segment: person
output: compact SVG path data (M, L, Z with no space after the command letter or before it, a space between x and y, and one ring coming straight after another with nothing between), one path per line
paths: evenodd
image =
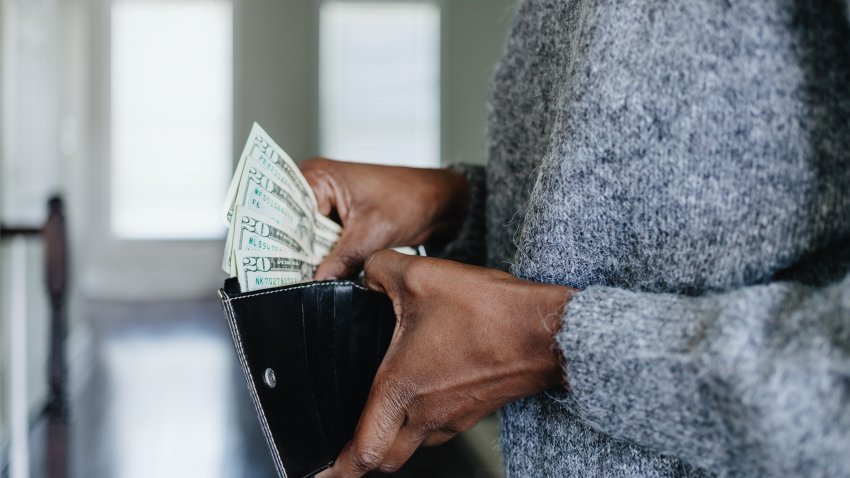
M316 279L350 276L363 265L367 287L387 293L395 306L397 328L353 438L323 477L356 477L372 470L396 471L420 445L440 444L501 408L501 445L508 477L850 476L850 21L850 1L721 1L521 0L493 79L489 107L486 168L467 166L428 170L362 165L318 158L302 165L323 213L337 215L346 229L339 243L318 269ZM464 261L403 256L384 248L443 241L442 255Z

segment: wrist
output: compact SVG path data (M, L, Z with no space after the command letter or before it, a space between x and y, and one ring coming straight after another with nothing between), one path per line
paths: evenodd
M481 353L489 355L494 368L491 375L500 377L494 393L503 404L565 384L561 355L555 341L555 336L560 329L564 311L575 289L558 285L541 284L520 279L503 272L491 271L491 280L478 285L479 289L486 289L491 300L482 312L486 317L483 338L487 344Z
M440 197L437 202L438 206L429 239L438 239L455 236L462 227L468 211L470 199L469 194L469 182L461 170L453 167L439 169L439 177L438 186L440 193Z
M554 338L561 328L563 315L575 289L565 286L544 284L522 281L524 285L521 292L524 296L523 304L525 309L521 323L525 342L522 353L528 358L527 385L526 396L534 394L550 388L565 385L565 379L563 372L563 358Z
M562 326L563 317L568 303L576 289L560 285L546 285L539 285L541 308L548 313L539 322L536 330L537 340L542 344L540 362L541 362L540 381L546 389L567 384L563 371L564 358L556 342L555 338Z

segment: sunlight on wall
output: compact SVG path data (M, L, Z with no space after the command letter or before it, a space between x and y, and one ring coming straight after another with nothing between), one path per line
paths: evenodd
M231 169L232 133L232 4L222 0L117 0L112 6L111 95L111 220L113 233L120 238L145 239L196 239L221 237L224 229L218 218Z
M333 158L375 163L430 167L437 167L440 163L439 107L440 101L440 9L435 3L329 1L322 5L320 19L320 127L322 154Z

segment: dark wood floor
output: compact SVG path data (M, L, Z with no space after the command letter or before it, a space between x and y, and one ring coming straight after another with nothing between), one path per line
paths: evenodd
M172 477L266 477L274 474L264 443L254 421L253 413L217 303L172 302L161 304L92 304L90 324L95 338L92 368L86 383L72 400L70 461L72 476L96 478Z
M94 337L91 364L83 383L73 384L69 424L40 422L32 433L33 477L138 478L149 477L254 478L275 476L267 449L260 432L218 304L214 302L173 302L158 304L97 303L90 306L90 324ZM488 476L459 442L454 441L443 447L421 450L398 476L411 478ZM68 470L62 469L63 456L67 456Z

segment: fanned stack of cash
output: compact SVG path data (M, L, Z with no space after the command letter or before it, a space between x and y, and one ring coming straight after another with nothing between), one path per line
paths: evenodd
M224 271L238 278L241 290L245 292L287 285L311 280L318 265L336 243L342 231L340 226L318 212L316 200L311 188L295 163L283 149L275 143L256 122L252 128L228 191L224 206L224 220L229 228L222 265Z

